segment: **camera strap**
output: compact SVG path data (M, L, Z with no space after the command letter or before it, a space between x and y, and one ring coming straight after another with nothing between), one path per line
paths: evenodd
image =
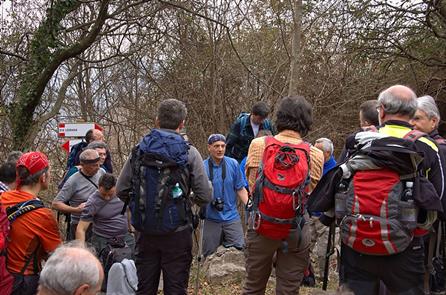
M222 175L222 198L224 198L224 183L226 176L226 163L224 158L223 158L221 163ZM213 158L209 157L208 161L209 175L209 179L212 183L214 186L213 181L213 166L211 162Z

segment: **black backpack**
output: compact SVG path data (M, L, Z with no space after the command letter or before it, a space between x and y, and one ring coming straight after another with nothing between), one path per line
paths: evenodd
M132 250L126 243L123 239L119 238L115 238L108 240L107 245L100 251L99 255L99 259L103 266L104 270L104 279L102 287L102 290L106 290L107 283L108 277L108 273L113 264L117 262L119 263L124 259L132 259Z

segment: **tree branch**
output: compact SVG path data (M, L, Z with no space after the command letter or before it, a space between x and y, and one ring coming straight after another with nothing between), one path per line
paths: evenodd
M68 88L79 73L79 67L81 63L82 62L78 60L75 64L70 70L70 74L68 76L63 82L59 90L56 101L53 107L50 112L47 113L38 119L38 121L37 125L39 126L41 125L48 120L54 117L58 114L61 107L65 99L67 90Z
M4 50L0 48L0 54L3 55L14 57L21 59L23 61L27 61L27 58L24 57L18 54L7 51Z
M179 3L168 1L158 0L160 3L177 8L181 9L189 13L222 26L225 30L227 34L231 47L239 61L248 73L254 77L258 81L262 84L274 91L276 94L281 95L281 92L270 85L257 76L246 64L241 57L238 51L235 47L230 30L228 26L219 21L206 16L202 14L192 10L186 7Z

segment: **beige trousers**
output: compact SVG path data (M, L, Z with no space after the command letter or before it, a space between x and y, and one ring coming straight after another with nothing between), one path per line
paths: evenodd
M242 294L248 295L255 294L264 294L268 280L272 270L273 261L273 257L276 253L276 295L298 294L304 271L307 267L309 262L310 228L307 223L303 228L299 236L296 230L293 230L287 240L287 251L284 252L283 241L269 239L259 234L254 229L248 229L246 237L246 247L245 252L246 262L246 278Z

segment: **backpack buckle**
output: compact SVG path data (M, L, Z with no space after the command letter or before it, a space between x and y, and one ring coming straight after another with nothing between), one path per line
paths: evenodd
M303 210L301 194L300 195L299 191L294 191L292 194L293 205L293 209L296 213L301 214L303 214L304 210ZM297 197L297 207L296 204L296 195Z
M260 226L261 222L261 215L259 211L255 212L255 213L253 225L253 229L255 230L258 230Z

